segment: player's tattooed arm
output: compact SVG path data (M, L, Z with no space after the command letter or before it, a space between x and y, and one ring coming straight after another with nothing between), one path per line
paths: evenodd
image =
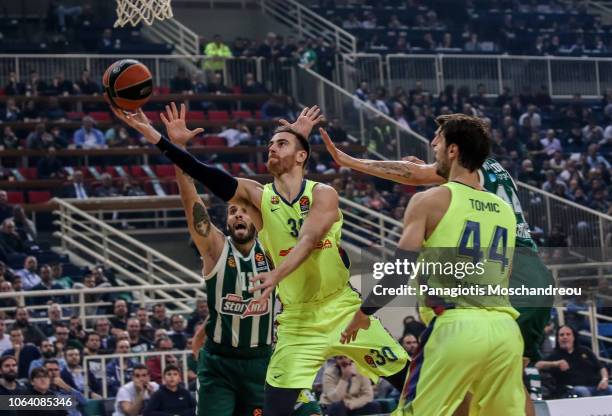
M445 182L444 178L437 175L435 164L427 164L414 157L409 157L401 161L383 161L368 159L361 159L353 157L343 152L337 148L327 133L323 128L319 130L328 151L336 163L341 166L346 167L374 176L407 185L427 185L440 184Z
M195 231L203 237L207 237L210 233L211 229L211 224L210 217L206 209L206 208L202 202L197 202L193 204L192 215L192 219Z

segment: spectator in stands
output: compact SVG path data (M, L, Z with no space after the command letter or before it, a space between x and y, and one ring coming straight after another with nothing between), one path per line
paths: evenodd
M51 84L47 88L46 95L53 96L66 96L74 94L75 89L75 85L70 81L65 79L64 73L60 71L52 80Z
M184 94L193 93L194 88L193 84L191 80L187 75L185 68L179 67L177 70L177 74L170 81L170 91L173 93L177 93Z
M0 359L0 395L10 395L8 396L23 395L25 392L25 386L18 382L18 367L16 358L13 356L3 355ZM16 413L11 414L9 410L8 416L16 415Z
M92 193L90 189L84 184L83 177L84 179L83 173L79 170L75 170L73 176L69 179L71 179L69 185L64 188L62 192L62 197L66 198L87 199Z
M350 13L347 18L347 19L342 22L342 27L345 29L358 29L363 28L363 23L359 20L355 14L356 13Z
M111 52L116 49L119 49L121 45L119 39L113 39L112 29L108 28L103 30L102 37L99 42L97 47L100 52Z
M150 345L148 340L142 336L141 332L140 323L137 318L131 318L127 320L127 331L129 336L130 348L131 352L137 353L138 352L145 352L150 349Z
M40 277L40 281L37 285L33 286L31 290L36 291L57 290L61 290L64 288L53 280L53 274L49 265L44 265L39 268ZM65 296L54 295L52 296L39 296L32 298L28 304L33 305L42 305L52 303L69 303Z
M8 84L4 88L4 93L9 96L20 96L25 95L25 85L23 82L19 81L17 77L15 72L11 71L8 75L9 80Z
M115 344L113 340L113 336L111 332L111 324L107 318L97 318L94 324L94 331L100 336L100 340L101 350L106 353L111 351L115 349Z
M40 276L36 272L38 268L38 263L36 257L32 256L27 256L24 261L24 268L15 273L22 278L22 286L23 290L30 290L41 282Z
M248 127L242 119L236 121L235 127L224 128L220 133L214 135L225 139L228 147L232 147L237 146L243 144L249 144L251 137L251 133Z
M95 189L95 197L114 197L120 195L120 190L113 186L112 177L109 173L103 173L100 178L101 178L101 185Z
M61 108L59 101L56 97L50 97L47 102L47 108L45 113L45 117L47 120L56 122L61 121L65 121L66 117L66 113L63 108ZM53 143L50 144L53 145Z
M46 155L39 159L37 166L37 173L39 179L51 179L62 178L65 176L64 171L64 166L56 156L57 152L55 147L52 146L47 149Z
M475 33L471 33L469 37L469 39L465 44L463 49L467 52L479 52L483 50L482 45L479 41L478 36L479 35Z
M5 332L6 330L6 323L5 323L3 318L0 318L0 356L2 355L4 351L12 347L11 341L10 340L10 336Z
M91 80L90 74L88 70L83 70L81 78L76 85L79 92L84 95L96 95L100 92L100 88L98 84Z
M308 69L314 68L317 62L317 58L316 53L312 47L310 41L299 41L298 44L298 48L297 53L299 57L299 64L304 67Z
M117 330L127 330L127 322L129 314L129 308L127 302L123 299L116 299L113 304L113 315L109 320L112 326L111 334L112 333L116 335Z
M254 73L247 73L245 76L245 86L243 90L244 94L268 94L268 92L264 85L256 80Z
M542 181L542 176L539 172L534 169L533 162L529 159L524 159L521 165L521 170L518 176L518 179L523 182L525 182L533 186L538 186Z
M213 77L212 76L212 81L208 85L208 92L214 94L230 94L232 91L228 87L224 85L223 76L219 73L215 73Z
M557 151L562 152L562 148L560 140L556 136L555 130L551 129L548 129L545 137L540 141L543 147L545 154L550 157Z
M204 63L204 69L208 71L222 71L224 67L226 58L232 58L232 53L228 45L223 43L221 35L215 34L213 37L213 41L209 43L205 46L204 53L206 56Z
M24 337L21 329L14 328L10 330L10 338L12 347L4 351L2 355L5 356L12 356L16 358L18 366L18 378L27 378L30 363L34 360L40 358L40 351L35 345L24 342Z
M9 150L22 149L22 146L20 144L20 139L16 135L10 126L5 126L3 129L3 134L0 138L0 150Z
M156 416L165 415L190 416L194 414L196 407L196 401L188 390L181 386L181 373L178 367L173 365L168 365L164 368L163 375L163 384L157 391L153 393L143 412L143 416Z
M373 414L381 412L380 404L374 401L372 384L368 378L358 373L352 360L345 356L336 356L334 364L327 366L324 371L323 392L321 396L320 403L326 407L327 414L330 416L349 415L356 414L355 410L366 414Z
M170 327L170 321L166 315L166 309L164 303L157 303L159 304L154 304L153 309L153 315L150 319L152 326L156 329L162 328L168 330Z
M186 334L193 335L196 327L204 322L208 318L209 314L208 304L205 299L201 298L196 298L196 304L195 309L189 317L186 329Z
M536 369L550 371L557 384L557 389L569 385L573 386L570 393L581 397L612 395L612 389L609 385L608 372L590 349L577 344L576 330L564 324L557 331L555 351L543 360L536 363Z
M333 76L333 72L335 69L336 59L336 55L335 46L326 44L323 38L319 36L316 40L316 45L314 49L317 58L316 61L316 71L321 75L331 81Z
M70 276L64 275L63 266L61 262L54 261L56 262L51 263L51 267L54 280L59 283L66 288L72 288L72 279Z
M6 263L0 261L0 283L5 280L12 281L14 276L13 272L9 269L7 268Z
M136 312L136 317L139 322L140 326L140 332L143 338L145 338L150 345L154 338L155 329L149 321L148 312L146 308L140 307Z
M47 370L41 366L32 370L29 378L30 384L28 385L24 394L35 396L56 396L51 390L51 379ZM67 416L67 410L49 410L45 410L45 415L54 416ZM19 410L19 416L30 416L39 414L41 410Z
M590 168L594 168L599 164L603 164L606 169L610 169L611 165L606 159L606 158L599 154L599 145L595 143L588 145L586 161Z
M8 195L6 191L2 190L0 190L0 221L2 221L12 216L13 214L14 206L8 203Z
M69 326L64 323L57 323L55 326L55 330L54 335L48 338L54 343L58 355L63 355L66 348L69 347L75 347L81 349L83 348L82 344L77 340L71 337L70 330Z
M37 104L34 100L30 100L26 102L26 103L23 109L22 115L23 117L23 121L28 122L38 122L42 121L41 112L37 105Z
M21 109L17 105L15 99L9 98L6 102L5 106L0 113L0 121L9 122L19 121L22 117Z
M180 350L184 350L186 345L187 338L187 334L185 331L185 321L182 315L178 314L174 314L171 318L171 329L168 333L169 338L172 340L173 344L176 348Z
M414 358L417 352L419 347L419 343L417 337L413 334L409 334L411 333L405 335L401 338L400 343L402 346L407 352L409 356Z
M149 373L152 380L156 382L161 382L162 372L162 361L165 361L165 365L169 364L168 360L173 355L165 355L163 360L161 355L154 355L146 359L146 365L149 370ZM155 343L155 351L161 352L165 352L173 350L174 346L171 339L168 336L164 335L158 338Z
M79 409L87 403L87 399L83 396L82 392L72 386L68 385L62 378L60 373L66 369L66 367L60 368L58 361L54 359L45 360L43 367L47 370L50 378L50 390L56 397L63 398L69 397L75 401L75 408L68 409L68 416L81 416Z
M47 313L47 321L42 324L39 324L42 332L48 337L52 336L55 332L55 327L59 324L66 325L66 321L62 316L62 309L58 303L53 303L49 305Z
M106 377L108 385L108 396L111 397L116 395L119 387L125 384L130 379L135 368L140 368L141 365L131 358L123 357L119 358L116 358L109 360L106 368ZM127 339L117 340L117 345L114 354L128 354L130 345ZM123 364L123 379L121 376L121 366L119 360L122 360ZM147 378L148 376L148 370L147 372Z
M57 361L61 370L66 367L66 363L63 357L58 358L57 353L54 346L52 342L46 339L41 342L39 349L41 357L31 362L29 368L29 374L35 368L42 367L45 361L52 359L57 360Z
M404 326L403 335L412 334L419 337L426 327L423 323L417 320L414 316L410 315L405 317L403 323Z
M261 110L262 116L265 120L277 119L282 118L288 118L288 110L282 98L277 96L271 96L262 106Z
M2 228L0 232L0 245L3 251L7 254L21 253L25 253L26 249L26 243L21 237L16 230L15 223L12 218L6 218L2 223Z
M29 133L26 139L26 147L29 149L44 149L46 143L52 140L50 134L46 130L44 123L38 123L33 131Z
M18 284L21 285L21 277L13 277L13 283L6 281L2 281L0 284L0 292L4 293L13 292L17 292L20 291L16 289L16 285L14 286L15 281L18 280ZM17 308L17 300L14 298L2 298L0 301L0 307L5 308L7 307L12 308ZM0 317L6 317L10 318L14 317L14 312L6 312L0 313Z
M60 377L67 385L84 395L85 379L87 377L89 388L95 387L96 380L90 370L86 372L82 365L81 354L79 349L75 348L68 348L65 352L65 358L66 364L65 368L61 370ZM97 390L97 388L93 388L93 390Z
M90 149L98 149L105 148L106 144L104 140L104 136L102 132L94 127L95 123L94 119L89 116L83 117L83 124L81 128L75 131L74 136L74 143L77 148Z
M35 70L30 71L30 77L29 81L26 85L25 91L25 95L30 96L35 96L44 95L45 91L47 90L46 83L41 79L39 73Z
M79 350L83 350L83 345L86 337L86 333L83 326L80 316L73 315L75 316L71 316L69 324L69 338L71 345L75 345L78 346Z
M127 196L145 196L146 192L142 188L134 179L130 178L125 178L123 184L122 195Z

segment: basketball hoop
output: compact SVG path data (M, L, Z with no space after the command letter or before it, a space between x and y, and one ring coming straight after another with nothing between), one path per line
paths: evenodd
M168 19L173 17L171 6L171 0L116 0L117 4L116 13L117 11L117 19L113 27L122 27L128 23L135 27L141 21L150 26L155 19L160 20Z

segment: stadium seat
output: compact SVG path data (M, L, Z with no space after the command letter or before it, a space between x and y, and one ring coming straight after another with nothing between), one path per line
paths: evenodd
M19 171L24 177L25 179L29 180L38 179L38 175L37 168L20 168Z
M43 203L48 201L52 198L52 194L48 191L28 191L28 199L29 203Z
M205 118L205 116L203 112L201 111L188 111L187 114L187 120L204 120Z
M225 111L219 111L213 110L208 112L208 119L212 121L226 121L230 120L229 112Z
M232 114L233 118L236 119L251 119L252 117L252 113L249 111L234 111Z
M255 117L258 121L259 120L263 119L263 115L261 111L257 110L259 111L255 111Z
M241 168L240 163L231 163L231 172L233 175L237 175L242 173L242 169Z
M162 178L169 177L174 177L175 175L175 169L174 165L158 165L154 166L154 171L157 176Z
M111 121L112 119L111 115L109 112L101 111L94 111L87 114L92 118L97 121Z
M135 177L138 178L142 178L147 176L142 167L138 165L132 165L134 166L130 166L130 174Z
M238 85L234 86L233 85L232 90L233 94L241 94L242 92L242 90L240 86Z
M205 138L204 144L208 146L227 146L226 140L222 137L216 136L209 136Z
M258 164L256 170L257 174L266 174L268 173L267 168L265 165L266 164Z
M170 93L170 88L165 86L161 86L159 87L155 87L154 90L154 94L159 95L165 95Z
M83 118L84 114L83 112L76 111L66 112L66 118L69 120L80 120Z
M9 191L7 192L8 202L10 204L22 204L26 201L25 200L23 192L19 191Z

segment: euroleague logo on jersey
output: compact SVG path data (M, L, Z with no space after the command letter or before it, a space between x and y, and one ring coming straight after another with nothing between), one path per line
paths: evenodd
M227 262L227 266L231 268L236 268L236 262L233 256L229 256Z
M260 253L256 253L255 255L256 267L258 271L265 270L267 265L265 259L266 261L264 254Z
M238 316L242 319L247 317L264 315L268 313L268 300L257 301L253 298L245 299L240 295L234 294L229 294L221 299L221 313Z
M305 214L309 212L310 204L310 200L308 196L302 196L299 201L300 210L302 214Z

